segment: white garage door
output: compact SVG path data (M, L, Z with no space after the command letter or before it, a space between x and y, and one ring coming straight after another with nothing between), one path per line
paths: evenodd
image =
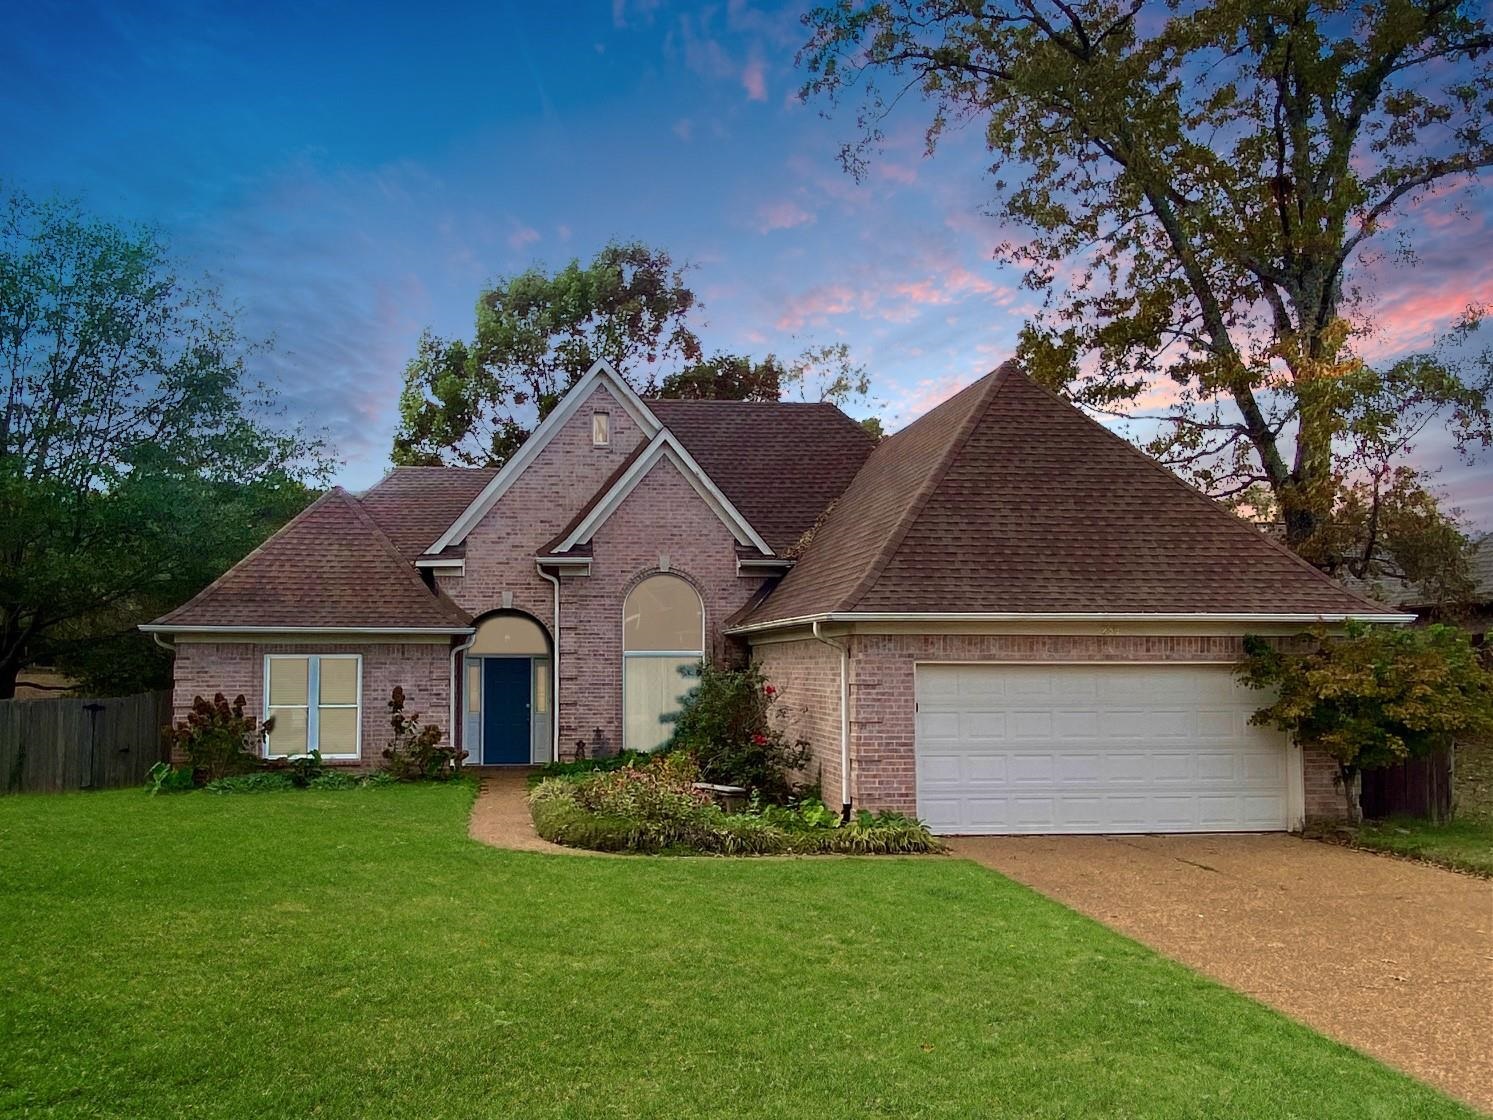
M940 834L1185 832L1282 830L1287 827L1287 748L1282 734L1247 723L1261 696L1236 684L1228 667L1127 665L1009 666L987 665L922 665L917 668L916 765L918 815Z

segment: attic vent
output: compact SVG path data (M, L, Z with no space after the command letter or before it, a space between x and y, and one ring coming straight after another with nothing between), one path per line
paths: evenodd
M592 414L592 425L593 445L599 447L609 446L609 412L598 411Z

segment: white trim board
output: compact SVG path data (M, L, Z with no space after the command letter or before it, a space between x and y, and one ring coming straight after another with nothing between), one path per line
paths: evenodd
M1007 612L826 612L730 627L728 634L748 634L821 622L857 623L1066 622L1123 623L1265 623L1325 624L1359 621L1389 624L1406 624L1416 621L1412 614L1334 613L1315 614L1302 612L1260 613L1201 612L1197 613Z
M652 439L662 428L662 424L641 399L605 360L598 360L567 393L524 443L445 532L426 551L426 555L434 555L453 545L461 543L475 526L508 490L598 386L605 387L643 432L645 439Z
M665 429L657 433L648 447L613 484L586 516L554 549L561 553L590 541L596 532L657 464L666 460L672 464L731 532L738 543L755 547L766 557L772 556L772 550L708 476L672 433Z

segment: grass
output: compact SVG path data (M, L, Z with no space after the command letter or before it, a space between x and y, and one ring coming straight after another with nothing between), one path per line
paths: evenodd
M1478 875L1493 877L1493 741L1461 743L1457 748L1453 776L1454 820L1439 824L1415 818L1396 818L1366 822L1348 835L1354 846L1416 859Z
M1478 875L1493 877L1493 819L1459 818L1446 823L1436 824L1415 818L1392 818L1381 821L1366 822L1353 833L1354 846L1418 859Z
M471 785L151 798L131 792L0 798L0 1114L29 1116L734 1117L1466 1117L1472 1114L1431 1090L970 863L949 859L674 860L556 856L493 851L465 837Z

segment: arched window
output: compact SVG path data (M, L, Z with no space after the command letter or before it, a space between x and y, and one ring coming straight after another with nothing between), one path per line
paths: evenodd
M472 644L468 650L469 655L514 655L547 656L548 642L543 629L532 619L520 614L500 614L486 619L479 624Z
M666 743L672 730L667 718L679 711L683 697L693 688L696 669L704 655L704 607L698 594L688 582L676 576L660 574L645 579L630 591L624 604L623 631L623 745L625 749L651 751Z

